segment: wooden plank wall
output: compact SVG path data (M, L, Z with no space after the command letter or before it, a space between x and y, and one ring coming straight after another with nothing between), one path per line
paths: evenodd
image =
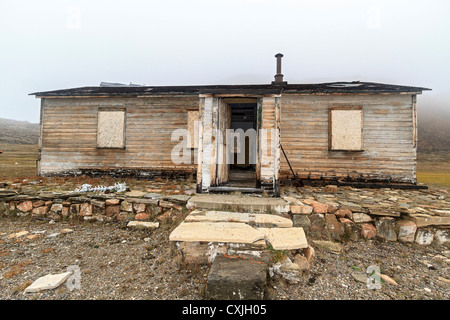
M413 105L414 95L391 94L387 95L314 95L308 96L283 94L281 105L281 142L293 168L300 178L337 178L348 177L354 179L382 180L387 179L398 182L416 182L416 151L413 134L414 130ZM335 106L363 106L363 151L356 152L328 150L328 124L329 108ZM281 179L293 178L286 160L282 154L281 163Z
M111 169L124 168L134 168L154 170L176 170L187 171L197 169L195 164L183 164L176 166L172 163L171 150L179 142L171 142L172 131L179 128L187 129L188 114L187 109L199 109L199 96L187 96L159 97L127 98L45 98L42 102L42 137L40 174L46 174L83 168ZM114 108L121 107L126 108L126 146L125 150L117 149L97 149L97 122L98 108Z

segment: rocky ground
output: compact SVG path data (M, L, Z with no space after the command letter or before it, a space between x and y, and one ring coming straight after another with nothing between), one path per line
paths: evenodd
M208 271L208 267L195 266L179 269L167 238L173 226L163 225L155 230L131 229L120 223L80 222L60 222L52 223L27 217L23 218L2 217L0 221L0 288L0 299L181 299L186 300L203 299ZM343 243L341 252L337 254L319 246L314 246L316 253L311 269L298 284L289 284L276 276L270 280L269 299L441 299L446 300L450 298L449 269L450 251L443 247L371 240ZM65 272L72 265L79 266L81 273L81 287L70 291L65 284L54 290L24 294L24 289L40 276ZM378 266L382 274L386 274L396 281L397 286L381 280L381 289L368 289L363 276L370 265ZM16 238L10 235L24 230L29 233ZM66 233L62 233L62 229L71 229Z
M206 267L195 267L179 270L174 259L168 239L170 226L163 226L153 231L127 228L125 223L108 223L76 222L72 224L61 222L51 224L47 221L42 221L29 218L4 218L0 219L0 289L0 299L135 299L201 299L208 271ZM73 265L79 266L81 273L81 282L80 289L69 290L66 285L61 285L58 289L24 294L24 289L41 276L66 272L68 267ZM20 237L8 239L10 235L21 231L28 231L29 233ZM62 229L72 229L70 233L61 233ZM60 233L55 237L48 237L55 233Z
M310 300L349 299L353 300L396 299L431 299L448 300L450 296L450 251L441 247L426 247L413 244L403 244L395 242L375 241L370 240L363 242L349 242L342 245L342 251L338 254L316 246L316 252L314 261L310 270L298 284L292 285L274 278L271 282L270 299L306 299ZM369 266L378 266L381 274L387 275L397 283L393 284L381 279L381 289L368 289L366 281L368 275L366 272Z
M176 255L168 239L170 233L184 217L174 221L162 222L159 228L153 230L129 228L126 222L105 222L87 221L80 219L53 221L45 217L27 216L0 216L0 299L117 299L149 299L153 300L172 299L192 300L205 298L205 287L209 270L208 266L191 265L180 269L177 262ZM431 245L385 241L379 238L339 241L340 252L314 242L314 238L308 236L308 242L315 250L315 256L310 270L295 284L290 284L276 274L270 280L268 299L359 299L363 300L380 299L450 299L450 251L448 247L434 241ZM393 214L427 217L428 221L449 217L449 190L432 188L428 190L409 190L333 188L297 188L287 187L282 189L283 196L298 199L305 203L309 200L335 206L351 208L353 212L365 212L373 216ZM24 294L24 289L41 276L66 272L69 266L78 266L81 273L80 289L71 290L64 284L53 290ZM36 183L8 182L8 187L20 191L60 191L77 189L87 181L81 178L67 179L54 178ZM127 184L131 189L164 194L190 194L194 192L192 181L177 184L157 180L150 185L144 181L126 180ZM369 289L366 283L367 269L372 266L378 267L381 273L389 277L381 279L381 289ZM94 185L112 185L114 181L95 179L88 181ZM271 252L275 259L283 257L284 252ZM448 230L448 226L442 226L442 230Z

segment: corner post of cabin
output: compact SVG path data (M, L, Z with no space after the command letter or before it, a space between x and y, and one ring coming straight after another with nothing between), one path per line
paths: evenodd
M218 120L214 118L217 117L218 98L208 95L203 95L204 102L201 102L202 106L201 115L201 125L202 129L201 136L201 145L199 145L199 160L198 174L200 178L197 183L199 188L203 192L207 191L211 185L215 180L215 154L216 150L215 145L215 139L214 126Z
M281 96L276 96L274 103L274 118L275 134L274 138L276 140L273 142L274 150L274 196L279 198L280 194L280 151L281 147L280 134L281 127L280 129L281 103Z
M37 171L37 175L41 177L41 161L43 142L43 136L44 124L43 120L44 114L44 108L45 100L47 99L41 98L40 109L40 123L39 132L38 149L38 153L36 163Z
M261 144L262 146L261 139L262 117L263 98L258 98L257 101L257 126L256 124L257 132L257 137L256 141L257 145L256 160L256 186L257 188L261 188L261 153Z
M417 152L418 134L417 109L416 105L417 99L417 95L413 93L412 98L412 123L413 149L414 153L413 182L415 184L417 184Z
M202 175L203 153L203 124L205 105L205 97L200 96L199 99L199 108L198 131L198 138L197 161L197 177L196 182L197 180L196 192L198 193L202 193Z

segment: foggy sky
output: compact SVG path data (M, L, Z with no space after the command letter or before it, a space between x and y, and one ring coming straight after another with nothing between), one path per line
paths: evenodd
M427 87L434 90L418 97L418 108L450 108L447 102L450 95L448 78L450 74L450 0L400 1L325 0L321 1L263 0L119 1L49 1L15 1L0 0L0 118L6 118L39 122L39 101L28 93L85 86L99 85L101 81L153 85L261 84L271 82L275 73L275 53L283 52L283 73L288 83L307 83L357 80Z

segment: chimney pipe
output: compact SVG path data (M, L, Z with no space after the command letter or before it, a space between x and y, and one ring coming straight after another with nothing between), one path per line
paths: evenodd
M281 65L283 54L279 53L274 56L277 58L277 65L276 70L275 81L272 82L273 85L283 85L288 83L284 81L283 80L283 75L281 72Z

